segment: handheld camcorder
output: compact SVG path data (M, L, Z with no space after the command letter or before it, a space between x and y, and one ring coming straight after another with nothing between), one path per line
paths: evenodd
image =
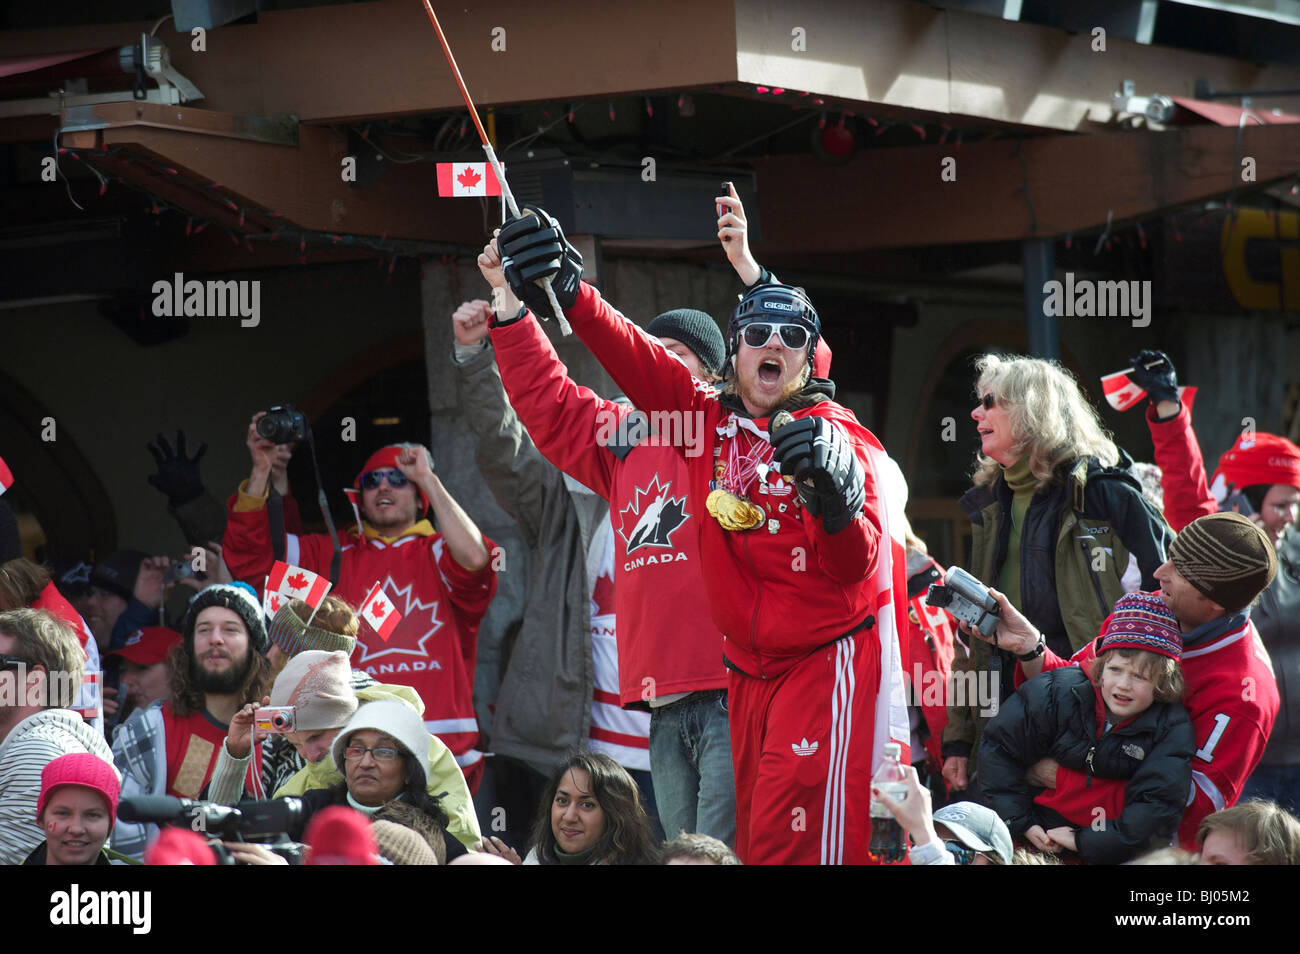
M945 574L943 584L932 584L927 591L926 601L928 605L944 608L955 618L967 624L989 638L994 636L998 620L999 607L988 588L972 575L957 567L950 567Z
M266 440L279 445L306 441L308 436L308 425L304 414L288 405L271 407L256 423L257 433Z
M283 734L291 733L296 731L296 711L294 706L268 706L258 708L254 714L254 725L256 731Z
M294 864L302 864L303 846L290 839L300 837L304 826L302 802L296 797L257 801L245 801L234 807L207 801L163 796L135 796L121 799L118 808L119 817L122 821L188 828L205 837L219 865L236 863L223 846L221 841L243 841L260 844Z

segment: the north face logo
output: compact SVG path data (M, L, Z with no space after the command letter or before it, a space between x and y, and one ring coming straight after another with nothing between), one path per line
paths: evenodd
M620 525L619 534L625 544L627 555L642 547L672 548L671 535L690 515L685 512L685 496L671 497L671 482L662 486L656 473L646 488L636 488L633 499L620 513Z
M1143 760L1145 756L1144 750L1138 745L1131 743L1126 743L1121 747L1125 754L1134 759L1139 760Z
M799 756L810 756L815 754L819 748L819 744L816 740L810 744L806 737L802 739L800 744L791 743L791 747L794 753Z

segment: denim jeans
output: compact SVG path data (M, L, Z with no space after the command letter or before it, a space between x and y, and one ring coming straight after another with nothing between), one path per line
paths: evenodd
M736 828L736 805L726 690L714 690L694 693L672 704L653 709L649 740L651 771L660 818L666 837L672 839L682 832L707 834L733 846Z
M1236 804L1241 804L1252 798L1262 798L1276 802L1280 807L1294 815L1300 817L1300 765L1259 765L1248 779Z

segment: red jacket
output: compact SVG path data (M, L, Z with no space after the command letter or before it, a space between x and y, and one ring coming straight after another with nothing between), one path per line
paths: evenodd
M1187 690L1182 701L1193 724L1198 747L1192 762L1192 788L1179 830L1179 843L1188 850L1197 850L1196 831L1204 816L1235 804L1246 781L1261 758L1279 708L1279 696L1270 658L1247 615L1224 618L1222 632L1202 638L1185 646L1181 663ZM1043 670L1074 664L1088 668L1095 654L1096 639L1066 661L1047 649ZM1081 784L1078 774L1062 767L1058 770L1057 787ZM1017 685L1024 680L1019 665L1016 671ZM1076 778L1063 780L1061 773L1074 774Z
M520 321L491 331L501 377L512 405L536 446L554 465L609 501L615 544L615 605L620 705L644 705L651 696L726 688L727 676L722 660L722 634L711 624L698 543L698 524L710 519L701 497L691 493L686 461L677 451L653 437L627 449L617 439L636 435L625 427L631 409L575 385L536 321Z
M1160 467L1165 519L1176 533L1199 517L1218 512L1218 506L1208 488L1202 453L1192 430L1189 403L1185 400L1176 416L1165 422L1156 421L1155 405L1148 405L1146 417L1154 445L1154 462Z
M929 584L942 582L944 568L928 557L925 568L909 576L909 593L923 585L908 602L909 636L904 671L910 688L909 703L920 707L929 732L925 745L927 753L937 766L941 763L942 732L947 723L947 691L955 649L953 617L944 609L926 604L925 599ZM914 765L918 756L913 752Z
M820 520L806 515L791 484L774 472L754 477L743 490L764 511L765 526L746 531L728 532L711 516L700 519L700 552L713 622L724 635L724 652L728 662L744 674L767 679L781 674L817 648L837 640L877 612L875 571L881 538L881 521L870 448L881 449L878 441L847 409L828 400L795 412L795 417L819 416L834 422L853 443L866 479L865 506L848 528L835 535L826 534ZM676 449L687 461L692 501L706 500L717 468L724 469L734 453L770 467L773 458L765 418L749 419L726 410L713 387L696 381L678 359L603 301L596 290L583 282L575 306L566 313L574 328L635 405L647 413L676 412L707 435L700 454L688 457L686 446Z
M343 547L339 579L332 592L355 607L359 605L375 581L381 582L403 618L385 641L362 619L351 665L383 682L408 685L416 689L425 704L425 727L445 743L465 771L480 761L477 724L472 700L478 627L497 586L496 576L491 564L476 573L458 565L428 521L421 521L396 540L358 539L354 530L339 533ZM272 565L271 544L266 510L235 511L238 496L231 497L222 553L232 574L260 589ZM286 534L286 561L328 577L334 548L327 534L300 535ZM484 538L489 552L495 544Z

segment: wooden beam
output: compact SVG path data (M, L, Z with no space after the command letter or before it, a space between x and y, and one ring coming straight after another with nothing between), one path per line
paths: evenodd
M1182 128L1159 133L1136 132L1094 136L1041 137L967 144L863 151L844 166L829 166L805 156L779 156L755 161L765 241L755 249L761 261L820 248L840 251L1011 240L1084 231L1104 225L1110 213L1115 224L1227 195L1236 184L1252 190L1300 172L1300 124L1244 128L1240 156L1237 152L1238 129L1211 126ZM1242 157L1255 159L1255 183L1240 183ZM942 181L942 161L953 158L956 181Z

